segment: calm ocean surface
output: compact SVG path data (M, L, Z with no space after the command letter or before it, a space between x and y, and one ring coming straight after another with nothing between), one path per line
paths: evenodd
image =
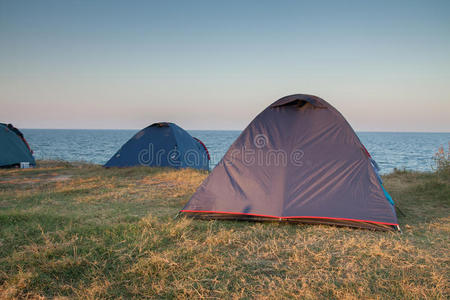
M75 130L33 129L22 129L24 134L33 150L36 159L47 159L71 161L84 161L99 164L103 164L130 138L139 130ZM389 173L395 168L404 168L412 170L428 171L432 170L434 154L441 145L446 148L450 140L450 133L397 133L375 132L358 132L358 135L368 150L381 167L381 173ZM229 147L238 136L241 131L209 131L191 130L190 134L202 140L208 148L211 155L211 169L219 162Z

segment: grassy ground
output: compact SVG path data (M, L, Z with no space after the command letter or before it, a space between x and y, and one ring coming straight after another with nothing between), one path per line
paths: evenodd
M224 221L204 221L181 218L173 218L207 174L199 171L140 168L113 170L90 165L75 165L51 162L40 162L39 168L24 170L0 170L0 298L30 298L63 297L88 299L99 298L280 298L382 298L386 299L403 298L450 298L449 292L450 181L448 174L429 174L398 171L385 177L386 187L406 215L398 217L404 234L372 231L328 226Z

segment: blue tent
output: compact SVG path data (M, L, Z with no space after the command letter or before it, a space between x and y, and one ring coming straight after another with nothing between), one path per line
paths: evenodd
M32 155L32 152L22 133L16 128L13 125L9 124L0 123L0 167L11 167L20 165L21 162L27 162L31 165L35 165L35 161Z
M108 167L152 166L180 168L192 168L205 170L209 170L209 155L206 147L201 141L195 138L174 123L160 122L151 125L141 130L122 146L118 152L103 166Z

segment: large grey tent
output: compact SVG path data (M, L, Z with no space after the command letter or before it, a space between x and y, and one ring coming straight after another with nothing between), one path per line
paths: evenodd
M309 95L298 94L282 98L270 105L253 120L232 145L223 158L197 190L190 200L182 210L185 215L201 218L295 221L299 222L341 225L384 230L399 229L393 201L384 189L373 160L349 124L337 110L321 98Z

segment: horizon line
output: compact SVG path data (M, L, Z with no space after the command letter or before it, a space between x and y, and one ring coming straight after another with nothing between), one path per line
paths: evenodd
M111 130L134 130L138 131L144 129L142 128L86 128L20 128L20 130L106 130L104 131ZM415 131L393 130L360 130L354 129L355 132L379 133L450 133L450 131ZM246 128L240 129L187 129L183 128L184 130L191 131L242 131Z

